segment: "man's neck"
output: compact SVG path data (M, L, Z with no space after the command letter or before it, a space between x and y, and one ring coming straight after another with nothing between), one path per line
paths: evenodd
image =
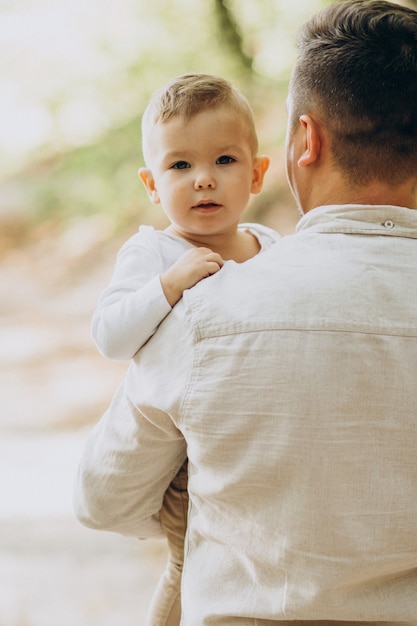
M340 183L324 190L317 187L317 194L312 191L303 208L304 213L318 206L327 205L357 204L364 205L389 205L405 207L412 209L417 210L417 181L408 181L402 185L392 186L388 185L381 181L375 181L359 187L353 186L346 182L339 181Z

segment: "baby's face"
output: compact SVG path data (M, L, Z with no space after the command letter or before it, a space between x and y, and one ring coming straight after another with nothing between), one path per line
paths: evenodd
M160 203L176 230L189 236L218 234L236 227L252 193L258 192L258 161L253 155L244 118L226 106L204 111L187 120L178 116L166 122L155 125L149 136L150 153L149 174L152 178L151 186L144 181L153 202Z

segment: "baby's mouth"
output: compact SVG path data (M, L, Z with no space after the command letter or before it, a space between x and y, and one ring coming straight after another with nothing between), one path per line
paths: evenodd
M192 207L193 208L203 209L207 208L208 209L213 208L217 208L221 206L221 205L215 202L211 201L202 201Z

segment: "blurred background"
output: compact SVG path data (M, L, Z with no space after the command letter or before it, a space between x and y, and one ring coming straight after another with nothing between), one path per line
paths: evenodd
M140 119L150 94L173 76L187 72L216 73L233 81L250 99L257 121L261 151L272 158L263 194L255 196L243 219L270 225L285 235L294 231L298 215L286 182L284 166L285 100L289 73L295 57L294 39L298 26L327 2L323 0L153 0L0 0L0 346L0 626L137 626L143 624L149 600L166 558L163 541L138 541L82 528L72 514L72 487L78 461L88 431L104 411L128 364L106 360L97 353L90 337L90 319L99 295L110 278L115 256L122 243L143 223L163 228L167 223L161 209L150 203L135 172L142 165Z

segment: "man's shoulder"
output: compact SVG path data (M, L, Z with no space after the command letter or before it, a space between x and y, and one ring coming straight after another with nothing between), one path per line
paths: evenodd
M273 246L263 253L244 263L240 264L233 261L227 261L219 272L201 281L191 289L185 291L183 297L184 305L184 315L188 316L196 338L200 338L215 334L226 334L240 330L244 331L259 325L260 311L265 313L274 306L270 302L271 290L277 265L276 256L281 254Z

